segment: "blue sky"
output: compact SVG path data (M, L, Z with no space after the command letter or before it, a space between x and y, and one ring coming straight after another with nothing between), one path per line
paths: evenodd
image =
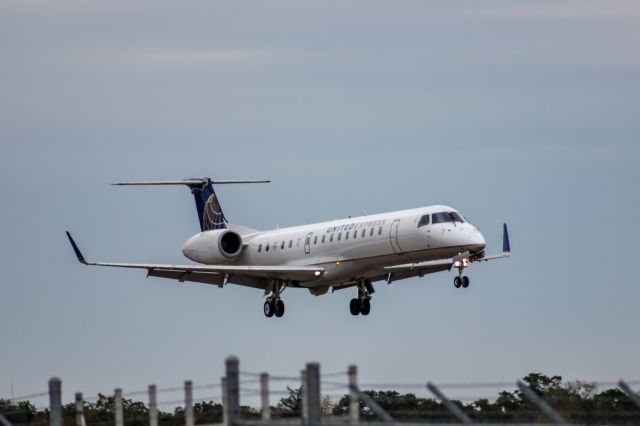
M65 393L144 389L148 383L174 387L187 378L203 384L218 381L226 355L237 354L245 370L296 375L306 361L322 361L324 371L339 371L356 362L366 383L509 381L534 371L586 380L638 379L637 360L640 350L637 309L640 293L635 271L640 209L636 186L639 179L640 8L636 2L464 2L382 1L324 2L137 2L15 1L0 5L0 46L4 56L0 70L0 232L2 241L0 397L41 391L52 374L62 377ZM261 293L252 289L186 284L146 277L139 271L88 268L78 265L63 233L69 228L88 258L119 261L183 262L180 245L199 228L192 199L183 188L114 188L107 183L130 179L171 179L197 176L273 179L270 185L223 187L217 191L229 220L262 229L433 204L454 205L485 233L491 251L500 251L501 222L509 222L514 258L475 266L468 272L473 284L465 291L454 289L448 272L377 287L370 317L352 317L348 312L349 290L315 298L303 290L286 292L286 317L277 321L263 318Z

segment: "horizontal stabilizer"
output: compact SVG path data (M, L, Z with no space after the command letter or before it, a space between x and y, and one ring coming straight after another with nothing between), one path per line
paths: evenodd
M214 184L237 184L260 183L270 183L270 180L215 180L207 178L203 178L201 179L188 179L180 180L158 181L143 181L121 182L112 183L112 185L121 186L162 186L179 185L196 186L205 185L209 183Z

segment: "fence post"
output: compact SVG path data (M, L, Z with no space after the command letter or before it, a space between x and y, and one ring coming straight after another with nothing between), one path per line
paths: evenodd
M193 398L193 382L189 380L184 382L185 398L185 426L194 426Z
M224 418L224 423L228 426L232 426L239 415L239 362L238 358L234 356L231 356L226 359L226 375L223 382L223 392L224 404L223 408Z
M359 399L356 392L353 391L353 388L357 388L357 366L353 365L348 367L348 377L350 392L350 423L358 423L360 419L360 404Z
M123 413L122 388L116 388L114 391L114 408L115 426L123 426L124 422Z
M261 404L261 416L262 420L270 420L271 417L269 401L269 377L268 373L262 373L260 376L260 382Z
M148 385L149 409L149 426L158 426L158 420L157 397L157 390L156 385Z
M320 380L320 365L317 363L307 363L304 378L304 392L303 396L304 406L303 416L305 424L310 425L319 425L321 416L321 403Z
M620 388L634 404L640 408L640 397L635 393L633 391L628 385L627 383L622 380L621 380L617 383Z
M62 426L63 424L62 406L61 385L61 381L58 377L54 377L49 380L49 401L50 417L49 422L50 426Z
M86 422L84 417L83 408L83 393L79 392L75 394L75 399L76 421L76 426L86 426Z
M560 425L564 425L566 424L564 420L558 413L554 411L544 399L538 395L530 388L521 381L519 379L516 383L518 387L523 394L528 400L539 408L545 414L556 424Z
M472 422L469 416L465 413L454 403L445 396L435 385L430 382L427 383L427 388L435 395L437 399L441 401L445 406L461 423L466 424L471 424Z

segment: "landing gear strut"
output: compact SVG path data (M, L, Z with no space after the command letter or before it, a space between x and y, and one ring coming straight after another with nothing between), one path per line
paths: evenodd
M358 283L358 297L351 300L349 308L350 308L350 313L355 316L359 314L365 315L365 316L369 314L371 309L371 296L375 291L370 281L368 280L363 280Z
M263 306L263 311L266 317L273 317L274 315L277 317L283 317L285 310L285 305L280 296L285 287L281 283L277 281L272 284L271 296L268 297Z
M462 275L463 271L466 266L466 261L464 260L461 260L457 261L456 266L458 270L458 274L459 275L454 278L454 286L457 288L466 288L469 286L470 282L469 278L466 276Z

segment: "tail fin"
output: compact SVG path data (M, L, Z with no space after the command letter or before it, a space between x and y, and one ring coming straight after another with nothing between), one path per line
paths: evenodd
M213 188L213 184L233 184L256 183L269 183L271 180L214 180L206 177L199 179L195 178L176 181L157 181L135 182L118 182L111 185L136 185L141 186L185 185L189 187L194 197L201 231L216 229L225 229L228 222L225 217L217 197Z

